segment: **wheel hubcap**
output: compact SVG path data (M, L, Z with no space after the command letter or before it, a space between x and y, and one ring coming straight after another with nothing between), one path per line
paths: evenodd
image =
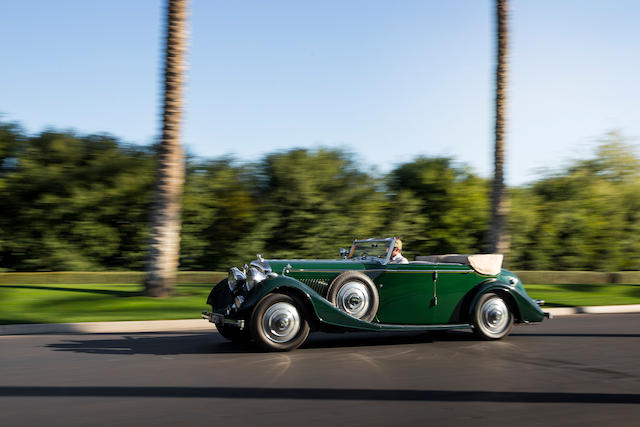
M344 284L338 291L336 299L336 303L339 309L354 317L359 318L363 317L367 313L370 303L369 294L365 285L360 282L355 281Z
M482 318L482 326L489 332L494 334L502 332L507 327L509 319L509 315L508 308L503 300L499 298L491 298L483 304L481 312Z
M265 334L272 342L281 343L287 342L294 338L300 329L300 318L297 308L291 304L284 302L279 302L269 307L264 314L262 322L262 327Z

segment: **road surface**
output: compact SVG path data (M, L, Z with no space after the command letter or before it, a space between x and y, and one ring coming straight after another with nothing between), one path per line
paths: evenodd
M378 334L372 333L312 334L306 345L291 353L259 353L250 347L231 344L214 331L173 334L152 333L0 336L0 426L151 426L204 425L220 426L255 425L313 426L492 425L593 425L640 426L640 314L618 315L586 315L553 319L536 326L516 326L509 338L494 342L477 341L469 331L429 334L410 333Z

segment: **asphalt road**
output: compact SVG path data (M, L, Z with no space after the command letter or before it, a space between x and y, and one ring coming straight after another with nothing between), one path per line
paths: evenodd
M640 314L619 315L585 315L547 320L539 326L517 326L506 340L494 342L476 341L468 331L432 334L312 334L305 346L291 353L259 353L249 347L230 344L216 333L51 335L0 337L0 426L152 426L197 425L229 426L280 425L291 426L338 425L365 426L414 425L561 425L640 426Z

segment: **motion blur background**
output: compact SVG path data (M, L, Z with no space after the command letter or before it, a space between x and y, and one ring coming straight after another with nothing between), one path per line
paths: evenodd
M184 200L180 266L181 270L214 270L242 264L259 252L268 257L333 257L355 237L403 236L408 257L432 253L481 252L488 224L493 115L494 22L492 2L324 2L316 4L283 1L234 3L192 1L189 64L183 140L189 152ZM157 157L154 144L158 129L163 1L53 2L35 0L0 4L4 65L0 69L0 269L6 271L107 270L142 270L149 235L149 214ZM636 135L640 134L638 28L635 21L640 5L632 1L566 1L512 1L506 160L506 176L511 205L507 225L511 243L505 266L515 269L592 270L640 270L640 177Z

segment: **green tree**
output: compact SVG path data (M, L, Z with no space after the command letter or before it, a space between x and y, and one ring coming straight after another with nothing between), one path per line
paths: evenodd
M478 177L465 167L456 167L450 158L425 158L421 157L409 163L404 164L393 170L389 176L389 187L391 191L391 210L388 216L388 227L393 229L395 215L399 213L405 218L412 218L411 235L404 235L409 252L418 255L437 253L454 253L475 252L481 250L483 237L486 232L488 215L488 181Z
M259 220L271 225L265 243L265 251L269 256L286 257L336 257L337 245L349 245L354 237L375 235L383 231L381 225L384 220L386 201L382 192L378 191L379 181L358 169L352 159L344 153L332 150L307 151L302 148L267 156L258 169L258 195L264 208Z
M4 166L1 174L0 203L2 210L0 225L4 242L0 250L0 267L15 270L90 270L110 268L140 268L142 243L146 237L146 224L153 157L147 149L122 146L112 137L101 135L81 137L68 133L45 132L35 137L14 136L14 152L8 165Z
M640 268L640 252L635 237L640 225L639 221L640 195L639 161L632 147L618 133L610 133L598 145L593 158L574 161L565 170L554 173L536 182L528 188L519 189L512 194L514 202L509 228L515 245L509 259L520 268L543 269L611 270Z
M180 266L184 269L202 270L225 269L232 265L241 265L248 261L247 256L263 251L264 229L269 226L260 220L264 210L253 193L253 183L244 168L235 166L231 159L220 160L196 163L189 167L185 185Z
M7 189L7 183L6 176L14 170L17 164L17 160L20 143L22 136L22 131L18 125L13 123L6 123L0 122L0 203L3 194ZM10 222L5 213L3 212L5 208L0 208L0 269L3 269L3 254L7 254L6 243L8 230L11 226Z

